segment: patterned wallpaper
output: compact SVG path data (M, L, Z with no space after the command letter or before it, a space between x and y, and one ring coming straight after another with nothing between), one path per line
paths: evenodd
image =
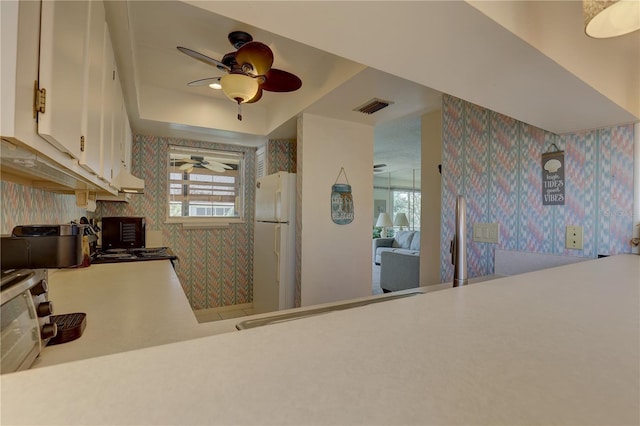
M145 194L133 195L130 203L99 202L95 217L127 215L147 217L147 230L162 231L164 245L169 246L179 258L176 269L180 281L193 309L203 309L221 306L250 303L252 299L253 234L255 166L255 148L228 145L189 140L136 135L132 150L132 173L145 179ZM240 151L245 153L246 180L245 185L245 224L230 224L228 228L183 229L181 224L164 224L167 205L167 154L169 145L180 145L199 148Z
M284 171L292 173L296 173L297 165L297 147L296 140L283 139L268 140L266 152L267 156L267 175L276 173L279 171Z
M11 232L16 225L35 224L59 224L68 223L73 220L78 221L83 216L88 216L86 210L76 207L75 196L54 193L28 187L23 185L2 181L0 187L1 208L0 213L0 234L5 235L11 234Z
M557 135L445 94L443 101L442 219L441 236L441 281L450 281L453 277L453 269L450 263L449 244L454 235L455 199L458 194L464 195L467 203L468 264L470 277L492 274L494 248L595 258L599 254L630 253L631 248L628 242L632 234L633 180L633 124L563 135ZM541 154L549 150L552 142L565 152L565 206L543 206L541 191ZM500 226L500 243L496 245L471 241L473 222L497 222ZM568 250L564 248L565 227L569 225L584 226L584 250Z

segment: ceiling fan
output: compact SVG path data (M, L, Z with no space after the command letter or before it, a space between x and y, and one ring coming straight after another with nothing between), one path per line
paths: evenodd
M385 164L374 164L373 167L373 171L374 173L381 172L384 170L382 169L388 165Z
M242 120L240 108L240 103L254 103L261 99L264 90L275 92L289 92L297 90L302 86L302 82L296 75L279 69L271 68L274 58L272 50L266 45L260 42L254 41L251 35L243 31L234 31L228 34L228 39L236 51L225 54L222 60L216 60L198 52L182 46L176 47L179 51L197 60L213 66L227 74L220 77L213 77L196 80L188 83L189 86L213 85L218 84L228 98L238 103L238 120Z
M191 173L195 168L205 168L219 173L223 173L227 170L233 169L233 167L223 163L212 161L207 160L203 157L199 156L186 156L178 158L171 158L171 166L178 166L178 169L187 173Z

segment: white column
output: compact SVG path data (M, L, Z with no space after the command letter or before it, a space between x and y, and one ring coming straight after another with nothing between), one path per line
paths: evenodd
M633 238L640 238L640 123L636 123L634 126L634 191L633 218ZM640 246L636 246L631 248L633 253L640 254Z

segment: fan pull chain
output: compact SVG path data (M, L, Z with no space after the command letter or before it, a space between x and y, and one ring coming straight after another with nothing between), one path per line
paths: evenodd
M239 100L237 104L238 105L237 118L240 121L242 121L242 114L241 107L241 103Z

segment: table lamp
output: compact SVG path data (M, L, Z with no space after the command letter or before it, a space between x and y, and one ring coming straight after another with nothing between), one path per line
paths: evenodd
M401 231L402 229L403 231L403 227L407 226L408 228L409 224L407 217L405 213L397 213L394 219L394 226L399 226Z
M381 236L383 238L387 238L387 227L389 227L393 226L393 224L390 217L388 213L384 212L382 212L379 216L376 225L376 227L382 227Z

